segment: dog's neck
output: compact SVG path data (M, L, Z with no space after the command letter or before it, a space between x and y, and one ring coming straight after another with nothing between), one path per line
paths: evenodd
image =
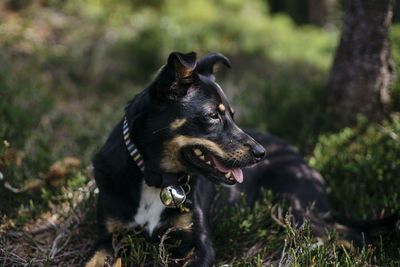
M156 175L160 177L157 179L162 181L160 185L162 191L160 192L169 191L165 194L161 194L160 196L163 203L166 207L178 208L182 206L186 198L186 194L188 194L190 190L189 181L189 175L185 174L179 174L167 173L157 174L151 173L152 176ZM124 142L129 153L133 160L137 166L145 176L151 174L148 172L145 173L145 166L143 158L140 153L130 136L131 135L128 123L127 117L125 115L123 122L123 127L122 129ZM189 189L185 191L182 186L188 186ZM145 183L149 186L155 186L153 185L149 185L145 178ZM178 201L175 199L181 199Z

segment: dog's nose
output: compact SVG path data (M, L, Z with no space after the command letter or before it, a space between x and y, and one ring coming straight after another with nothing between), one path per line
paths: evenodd
M264 147L259 144L252 146L251 150L254 157L257 162L261 161L264 157L266 153L265 149L264 148Z

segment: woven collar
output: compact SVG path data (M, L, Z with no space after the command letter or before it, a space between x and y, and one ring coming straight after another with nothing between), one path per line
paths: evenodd
M128 122L126 116L124 117L123 128L123 135L126 146L129 153L141 171L144 172L144 162L142 157L137 148L130 137Z

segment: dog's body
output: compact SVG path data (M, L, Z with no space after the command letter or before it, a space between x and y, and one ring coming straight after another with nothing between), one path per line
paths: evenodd
M301 212L311 201L315 201L315 211L325 213L330 211L323 180L317 172L311 169L295 149L280 139L253 131L243 132L233 121L233 110L230 106L221 88L215 83L213 74L216 64L220 63L229 66L229 61L221 54L212 54L197 61L194 53L184 54L172 53L152 84L138 95L127 106L125 111L132 139L143 157L145 165L144 174L139 168L128 152L123 135L123 120L117 124L103 147L94 159L95 176L99 191L98 210L99 238L88 261L85 266L104 266L104 255L113 255L111 236L114 231L122 226L137 225L143 226L150 240L155 241L167 228L176 227L177 231L171 233L172 237L183 240L176 257L185 257L194 249L194 253L190 258L189 266L211 266L214 261L214 252L210 235L209 210L215 195L215 184L228 185L224 189L226 198L220 199L216 207L231 206L240 199L240 192L246 191L248 204L253 205L261 196L261 188L271 189L282 196L293 200L294 208ZM179 183L179 176L191 174L189 184L192 190L188 193L183 209L166 208L160 199L161 188L174 182ZM265 149L268 153L264 159Z

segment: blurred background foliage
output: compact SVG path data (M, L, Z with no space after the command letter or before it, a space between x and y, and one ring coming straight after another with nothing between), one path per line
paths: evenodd
M316 110L314 98L323 97L322 86L332 58L338 35L336 31L330 32L310 25L298 26L284 14L269 15L267 3L260 1L198 1L194 2L176 1L73 1L10 1L2 7L1 26L1 49L6 52L1 55L3 106L2 118L10 127L2 128L2 135L20 147L30 135L28 131L49 111L56 117L54 109L61 109L60 102L74 106L68 110L78 116L86 116L88 109L107 109L110 104L109 98L117 98L115 105L121 105L145 85L162 65L171 51L197 51L200 56L213 51L220 51L232 59L233 69L220 79L229 95L239 107L239 120L249 126L263 128L287 136L300 145L307 142L306 134L298 132L313 130ZM296 114L303 117L290 129ZM311 118L298 109L307 108ZM29 116L17 110L36 113ZM255 109L264 111L253 115Z
M1 119L0 138L11 142L11 148L21 158L19 172L10 182L17 184L29 179L43 176L51 164L61 158L71 156L79 158L87 165L95 152L103 142L114 123L121 117L123 105L146 85L163 64L171 51L196 51L200 56L216 50L231 58L233 69L223 70L219 76L219 81L238 111L237 119L240 125L267 131L286 139L295 144L304 155L311 155L321 133L340 131L342 125L326 110L326 78L339 38L344 2L330 0L325 2L323 18L313 22L313 0L300 7L300 1L225 0L221 1L201 0L193 2L176 0L168 1L154 0L150 1L50 0L34 1L10 0L2 3L0 11L0 100ZM391 27L393 56L397 71L400 64L400 25L395 24ZM397 78L394 83L392 93L392 112L398 112L400 107L400 86ZM6 177L10 177L9 171L15 172L15 168L6 168L2 170ZM399 9L395 9L395 21Z
M237 111L238 125L270 132L293 143L327 179L329 193L337 210L356 218L375 218L392 213L399 207L398 180L400 167L399 156L400 152L399 139L400 83L397 75L393 83L391 117L385 122L370 123L361 119L360 123L347 128L326 109L326 79L339 39L345 0L312 1L278 0L200 0L196 1L130 0L5 0L0 3L0 134L0 170L9 186L22 188L33 181L47 178L53 164L67 157L79 158L82 167L89 165L91 158L103 143L113 126L123 116L123 106L150 81L159 68L164 64L170 51L196 51L199 56L216 51L223 53L232 60L232 70L222 70L217 78ZM50 210L49 193L30 193L21 198L1 186L0 199L11 205L1 207L1 223L5 223L18 214L14 209L29 211L29 200L41 198L43 210ZM392 29L392 52L396 70L400 71L400 46L399 1L396 1ZM82 173L74 178L82 184ZM319 6L318 2L324 2L324 7ZM51 194L59 195L62 190Z

